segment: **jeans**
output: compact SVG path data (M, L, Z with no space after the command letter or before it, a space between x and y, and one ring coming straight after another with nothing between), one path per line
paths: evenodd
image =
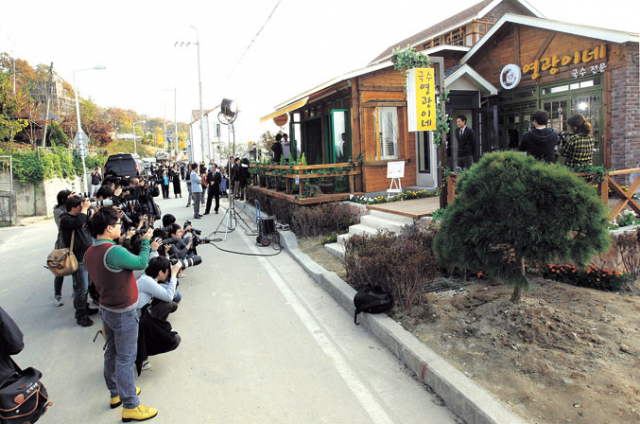
M124 408L131 409L137 408L140 402L136 394L134 365L137 354L137 343L139 323L139 319L135 308L122 314L109 311L101 307L100 312L104 327L106 342L106 349L104 355L104 378L111 397L120 396Z
M85 267L84 261L79 261L77 271L72 274L75 315L76 320L89 316L87 314L87 304L88 282L88 272Z
M194 216L200 215L199 214L201 199L202 192L192 192L193 200Z
M62 295L61 291L63 286L64 277L60 277L56 276L55 278L54 276L54 297L56 296L60 296Z
M187 186L189 194L188 198L188 202L187 206L188 208L191 204L192 198L192 194L191 183L189 182L187 182Z

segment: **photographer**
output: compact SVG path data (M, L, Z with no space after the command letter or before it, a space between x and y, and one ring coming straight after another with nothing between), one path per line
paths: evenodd
M187 257L190 252L192 245L193 241L193 237L185 237L185 231L188 231L192 228L188 225L187 230L183 230L179 225L174 223L168 227L169 237L177 239L177 242L173 243L170 248L169 253L172 258L181 259Z
M150 260L144 275L137 279L138 295L138 304L137 306L138 316L140 316L143 308L154 300L162 303L155 302L150 311L155 318L162 319L167 319L168 315L176 310L178 306L177 303L181 300L181 296L177 290L177 277L182 265L178 262L172 266L170 261L164 257L155 257Z
M64 243L61 238L60 227L60 219L62 215L66 213L66 201L69 195L74 194L68 190L61 190L57 195L57 204L53 212L55 222L58 229L58 237L55 244L56 249L62 248ZM58 307L63 306L62 289L64 277L55 276L54 279L54 306Z
M73 252L78 261L78 269L72 274L74 299L75 317L78 325L85 327L91 326L94 322L88 317L98 312L98 310L89 308L87 303L88 283L88 275L84 260L85 252L89 249L93 242L88 226L88 218L87 214L90 208L91 202L87 199L83 199L78 196L69 196L65 204L67 212L60 217L60 228L62 235L62 239L65 246L71 246L71 242L73 237Z
M148 229L141 242L140 255L136 257L121 246L117 246L114 241L120 237L122 222L117 209L112 207L104 207L97 211L91 219L92 226L97 236L96 243L86 251L86 265L100 294L100 311L104 327L104 334L106 341L106 349L104 355L104 377L111 396L110 404L113 409L123 403L122 421L151 419L158 414L156 409L143 406L138 399L135 385L133 365L137 357L138 317L136 311L138 298L137 285L132 271L145 269L149 261L150 240L154 230Z

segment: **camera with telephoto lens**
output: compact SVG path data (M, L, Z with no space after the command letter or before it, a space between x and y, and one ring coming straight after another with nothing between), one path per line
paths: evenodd
M114 206L114 201L111 199L98 200L94 200L92 199L91 203L91 207L107 207Z
M200 229L196 229L192 227L189 231L193 234L200 235L201 235L202 231ZM184 223L183 228L183 229L187 227L192 225L191 221L189 220L188 220Z
M193 256L182 259L171 259L172 266L173 265L177 264L175 263L180 263L183 270L184 269L192 266L196 266L202 263L202 258L199 256Z
M162 240L162 244L168 245L169 244L175 244L179 242L181 240L177 237L170 237L172 238L164 239Z

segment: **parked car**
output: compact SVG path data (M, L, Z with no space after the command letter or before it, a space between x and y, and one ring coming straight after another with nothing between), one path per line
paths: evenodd
M120 177L127 177L138 176L144 173L145 166L139 155L135 154L118 153L110 156L108 158L104 168L104 176L108 175Z

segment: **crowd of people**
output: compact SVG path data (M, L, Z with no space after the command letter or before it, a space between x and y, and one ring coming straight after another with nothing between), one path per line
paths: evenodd
M168 320L171 313L175 312L182 297L178 289L180 278L186 267L202 263L196 249L199 244L210 242L188 221L180 226L172 214L162 214L156 201L162 191L164 197L168 198L169 182L174 184L174 196L181 197L181 182L186 181L190 192L189 201L194 207L194 218L201 218L198 208L205 199L200 196L206 187L208 196L205 214L209 213L212 206L218 212L223 179L228 180L241 193L248 180L248 169L243 167L239 159L234 158L222 173L214 163L208 168L201 164L166 163L152 166L145 175L127 178L109 176L101 177L99 186L90 193L78 194L67 190L59 191L54 216L58 229L57 248L71 248L78 261L78 269L72 274L74 317L78 325L88 327L94 324L93 315L100 314L105 341L104 378L110 394L110 408L123 407L122 417L124 421L139 421L153 418L157 413L156 409L142 405L138 397L140 389L135 386L135 373L151 368L148 357L176 349L182 341ZM54 306L63 306L62 290L64 277L54 277ZM98 308L92 307L88 301L93 302Z

